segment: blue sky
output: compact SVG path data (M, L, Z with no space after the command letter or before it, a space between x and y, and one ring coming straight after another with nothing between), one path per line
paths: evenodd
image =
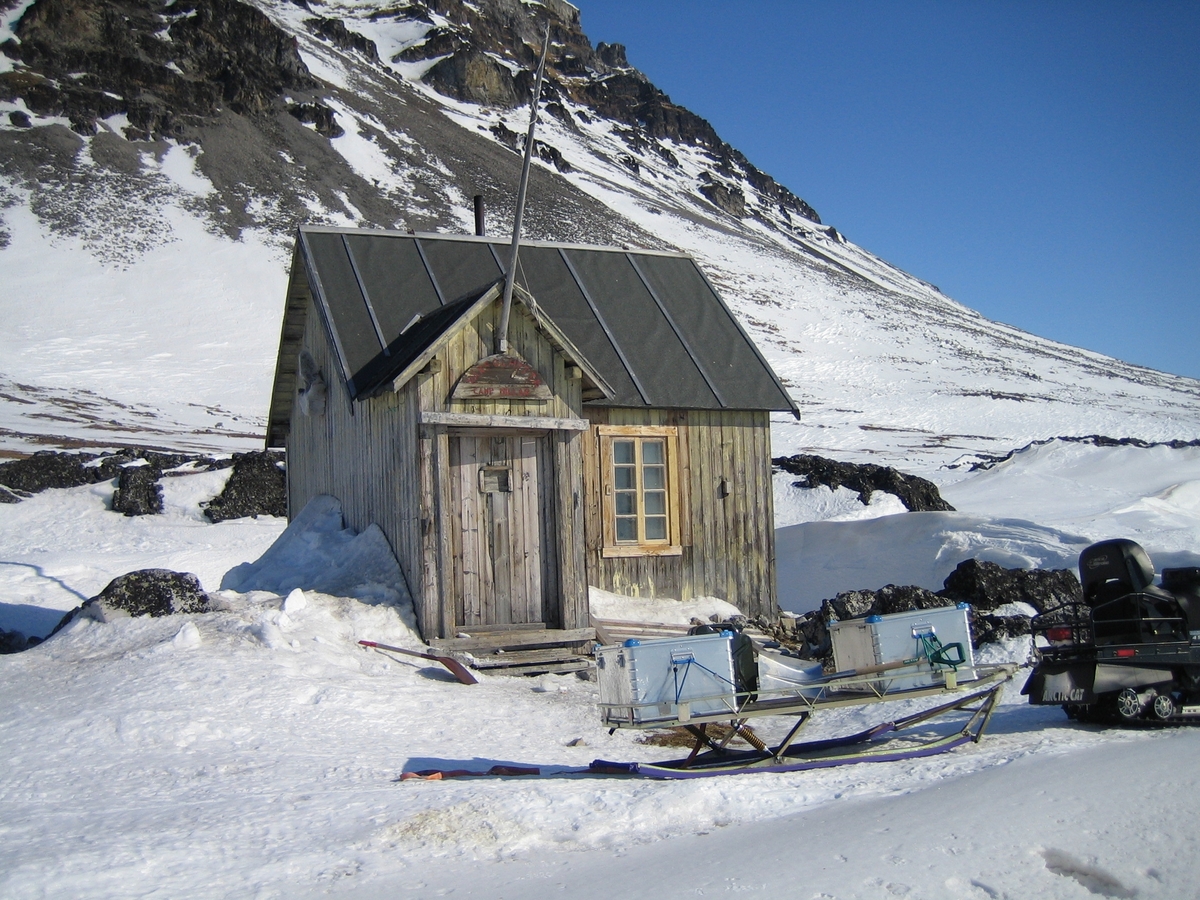
M722 137L812 206L847 237L989 317L1032 332L1177 374L1200 376L1200 2L786 2L782 0L576 0L590 41L624 43L629 60L675 101L709 120Z

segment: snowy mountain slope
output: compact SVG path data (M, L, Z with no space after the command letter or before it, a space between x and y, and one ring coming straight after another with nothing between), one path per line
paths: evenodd
M311 2L212 0L83 0L72 7L89 27L62 25L65 0L10 3L0 25L0 180L0 260L5 282L0 373L12 387L0 401L0 438L13 449L49 443L131 441L243 450L263 426L292 230L299 221L436 230L469 231L471 194L487 196L491 232L508 229L528 106L519 106L543 17L550 17L554 40L526 224L530 237L683 249L697 256L787 384L804 412L804 422L778 421L776 453L816 450L931 470L965 452L998 452L1056 434L1103 433L1157 439L1194 438L1200 419L1200 383L1107 359L993 323L853 244L721 140L703 120L675 106L626 63L619 45L591 47L569 5L499 0L384 5L366 0ZM104 45L105 24L115 14L132 33L132 48ZM79 410L45 398L86 389Z

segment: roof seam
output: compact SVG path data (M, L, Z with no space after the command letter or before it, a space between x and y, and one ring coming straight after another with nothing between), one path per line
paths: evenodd
M680 343L691 360L715 398L722 408L729 408L727 403L702 363L693 350L681 330L652 286L634 257L634 253L630 252L625 255L640 280L674 332Z
M341 234L342 243L345 250L377 338L380 344L384 356L390 356L385 336L375 311L367 288L362 276L346 234Z
M759 349L755 342L751 338L706 275L702 267L696 265L696 270L721 307L729 317L733 324L750 348L789 405L790 410L798 421L801 416L799 407Z
M559 248L559 253L582 295L589 306L643 401L647 406L654 406L645 389L638 378L620 345L600 312L598 307L563 248Z
M414 237L413 240L427 275L431 282L438 299L439 305L443 306L447 305L444 293L430 264L427 258L420 239Z

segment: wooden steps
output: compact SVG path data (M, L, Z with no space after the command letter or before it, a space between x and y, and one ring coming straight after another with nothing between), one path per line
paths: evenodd
M565 630L548 629L541 625L479 627L461 631L455 638L435 639L429 643L436 651L453 656L473 668L501 674L559 674L586 670L592 666L591 649L596 640L596 629L590 628Z
M692 626L688 624L662 623L647 623L625 620L598 619L593 617L592 622L600 643L606 645L621 643L630 638L641 640L652 640L686 635ZM760 647L770 640L769 636L753 626L748 626L742 631Z

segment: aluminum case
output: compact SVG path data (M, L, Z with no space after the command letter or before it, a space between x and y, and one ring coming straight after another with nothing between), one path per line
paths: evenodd
M637 641L597 648L596 657L601 710L607 724L641 724L682 721L695 717L732 712L737 708L732 651L732 635L711 634Z
M829 628L836 671L856 670L925 655L920 634L929 634L943 646L957 643L962 645L965 661L956 667L957 682L975 681L974 659L969 630L969 609L964 606L918 610L831 623ZM878 684L891 681L896 689L925 687L945 683L945 673L950 667L931 667L925 658L920 663L888 671L882 674Z

